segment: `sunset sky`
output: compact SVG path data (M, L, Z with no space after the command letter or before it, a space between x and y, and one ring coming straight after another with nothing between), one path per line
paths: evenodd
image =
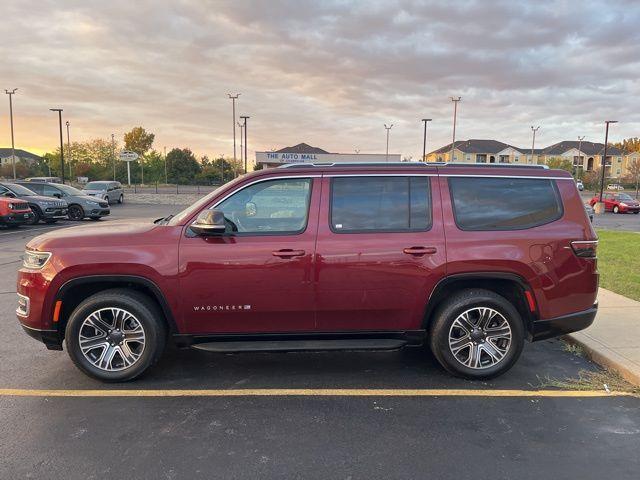
M0 146L10 146L8 98L3 89L19 88L14 101L16 147L40 153L58 145L57 119L50 107L64 107L64 119L71 122L72 141L118 135L140 124L156 135L155 148L189 147L199 154L232 156L231 103L226 94L240 92L237 113L249 115L250 159L254 150L269 150L303 142L335 152L385 153L385 124L393 123L390 151L418 159L422 149L421 117L431 117L428 151L450 142L452 119L451 95L461 95L457 139L492 138L523 147L531 146L531 125L539 125L538 147L584 135L591 141L603 142L605 118L620 121L611 130L612 142L640 134L640 1L513 2L467 1L454 2L386 1L375 2L317 1L206 2L202 1L2 1Z

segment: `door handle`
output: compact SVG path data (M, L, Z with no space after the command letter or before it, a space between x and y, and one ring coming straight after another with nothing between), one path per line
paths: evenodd
M403 249L403 253L413 255L419 256L424 255L431 255L437 252L437 247L429 247L416 246Z
M271 255L276 256L282 258L288 258L304 256L306 252L304 250L284 249L280 249L282 250L273 251Z

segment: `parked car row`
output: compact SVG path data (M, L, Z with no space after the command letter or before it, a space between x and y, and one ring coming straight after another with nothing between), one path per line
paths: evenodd
M109 199L109 194L113 195L111 199L121 204L124 200L121 185L117 182L90 182L100 184L88 191L81 191L69 185L33 180L11 182L0 182L0 196L3 200L0 212L0 223L12 226L23 224L35 225L41 221L48 223L54 223L60 219L81 220L88 217L92 220L97 220L110 214ZM23 211L26 205L29 214Z

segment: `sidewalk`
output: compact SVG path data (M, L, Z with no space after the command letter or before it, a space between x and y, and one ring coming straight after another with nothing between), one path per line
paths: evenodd
M597 316L592 326L585 330L568 335L569 340L582 346L589 357L596 362L608 368L619 372L625 379L634 384L640 385L640 302L638 302L607 290L600 288L598 296L599 308Z

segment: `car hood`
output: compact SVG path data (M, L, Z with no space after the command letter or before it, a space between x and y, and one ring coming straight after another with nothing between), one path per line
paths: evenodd
M135 239L143 236L159 227L150 219L111 221L95 224L84 224L80 226L65 228L49 232L34 238L26 245L28 249L49 251L50 249L63 248L96 247L107 245L131 245L135 243Z

